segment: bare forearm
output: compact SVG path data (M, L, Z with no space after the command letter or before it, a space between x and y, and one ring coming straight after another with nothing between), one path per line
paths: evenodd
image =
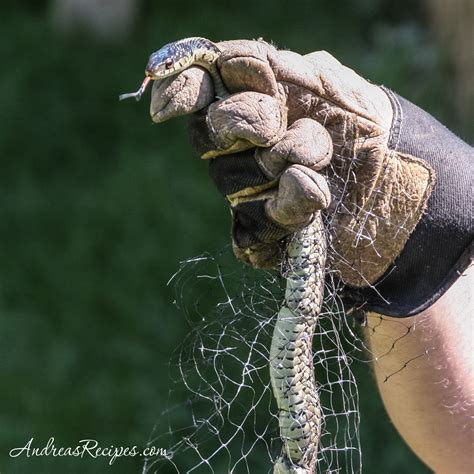
M472 450L473 441L474 387L473 378L474 364L472 336L474 272L472 266L433 306L416 316L408 318L391 318L373 313L369 314L367 337L374 359L374 370L378 386L388 413L401 435L417 455L433 470L440 473L468 473L474 470Z

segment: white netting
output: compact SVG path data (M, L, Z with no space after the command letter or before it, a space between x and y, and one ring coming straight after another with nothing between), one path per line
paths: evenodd
M179 375L175 389L170 395L171 407L163 412L149 443L168 448L169 459L147 459L142 472L255 473L272 472L274 461L281 451L276 404L270 387L269 364L270 341L279 308L283 300L285 281L279 274L253 270L234 261L231 249L216 256L206 255L183 262L172 280L176 290L176 303L186 315L192 330L175 355L171 372ZM357 333L357 310L349 317L345 314L341 299L342 289L340 281L330 270L335 262L359 272L357 268L334 248L328 235L328 256L324 303L313 340L314 370L322 407L322 425L317 472L332 473L361 473L362 461L359 431L358 388L350 365L354 359L370 360L370 353ZM342 128L333 130L336 135L333 158L326 175L332 191L332 204L326 217L326 230L342 225L336 217L354 215L358 225L346 230L353 237L352 248L372 247L375 258L379 255L368 224L384 219L375 200L384 194L383 187L371 190L371 199L363 209L346 199L354 185L364 189L364 182L358 183L358 172L367 165L367 152L356 154L354 147L355 140L363 151L366 140L374 138L370 132L366 138L359 136L355 116L346 120ZM403 223L392 222L393 235L409 232ZM381 185L389 170L381 169L379 181ZM179 393L183 384L188 392Z
M277 313L282 301L285 282L278 274L253 270L235 262L229 249L216 256L205 255L183 262L172 280L176 290L176 303L185 314L192 329L175 354L171 363L173 375L179 373L175 389L170 394L170 408L163 411L149 443L167 448L168 459L153 458L146 461L142 472L263 473L272 471L273 462L281 450L276 406L270 385L269 368L270 341ZM318 459L318 472L340 472L355 473L361 471L361 452L358 428L359 418L357 385L350 367L353 359L364 357L363 344L351 326L354 320L345 318L336 281L329 274L326 280L325 302L314 338L314 368L321 399L323 422ZM187 390L183 393L183 383Z

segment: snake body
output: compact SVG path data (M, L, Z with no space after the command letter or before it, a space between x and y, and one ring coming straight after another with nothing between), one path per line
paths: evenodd
M270 349L270 377L279 412L280 435L283 442L282 453L275 463L274 474L308 474L314 472L316 466L321 425L320 403L313 368L312 339L316 323L321 310L324 287L324 274L326 251L325 231L319 211L309 226L291 236L286 253L283 275L286 279L286 287L285 298L277 317ZM138 92L120 95L120 99L134 97L139 100L150 80L159 80L178 73L192 66L200 66L206 69L213 79L216 97L221 99L229 96L218 70L217 61L221 52L215 44L205 38L193 37L167 44L150 56L145 72L145 79Z
M274 467L274 474L306 474L314 472L317 462L318 448L321 431L321 413L319 397L314 375L312 345L313 336L323 302L324 284L324 273L326 258L326 243L324 227L319 211L309 226L291 236L287 249L284 276L286 280L285 298L278 315L273 334L270 351L270 373L273 391L279 410L280 435L283 442L282 454L277 460Z

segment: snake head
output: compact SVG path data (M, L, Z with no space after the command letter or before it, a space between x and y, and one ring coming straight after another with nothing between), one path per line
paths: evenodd
M123 100L132 97L139 101L150 81L163 79L168 76L174 75L184 70L193 65L198 65L211 70L220 52L216 45L207 39L198 37L191 37L164 45L161 49L151 54L145 70L145 78L141 86L138 91L131 93L121 94L118 100Z
M151 54L145 70L145 74L153 79L153 80L162 79L170 75L173 75L187 68L191 64L193 59L191 50L185 47L180 47L180 42L173 42L165 45L157 51Z
M150 77L154 80L159 80L171 75L174 75L186 69L192 65L198 63L197 57L203 52L209 52L219 51L213 43L204 38L192 37L166 44L159 50L151 54L146 67L145 72L146 76Z

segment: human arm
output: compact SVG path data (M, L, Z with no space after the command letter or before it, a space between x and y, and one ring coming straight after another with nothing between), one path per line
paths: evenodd
M404 440L417 456L436 473L473 473L474 461L473 455L474 437L472 421L474 417L474 366L473 329L474 303L473 299L474 281L474 267L471 266L433 305L415 316L404 318L393 318L374 313L368 313L365 334L373 360L373 368L378 388L391 420Z
M376 286L378 294L371 288L362 289L354 298L386 315L368 312L365 334L374 361L373 367L378 387L388 414L401 435L414 452L436 473L468 473L474 470L473 446L474 392L473 370L474 366L473 328L474 304L474 268L468 266L472 259L472 177L473 156L472 149L423 111L407 101L392 94L395 113L392 135L401 149L427 158L436 171L437 181L425 212L387 278Z

